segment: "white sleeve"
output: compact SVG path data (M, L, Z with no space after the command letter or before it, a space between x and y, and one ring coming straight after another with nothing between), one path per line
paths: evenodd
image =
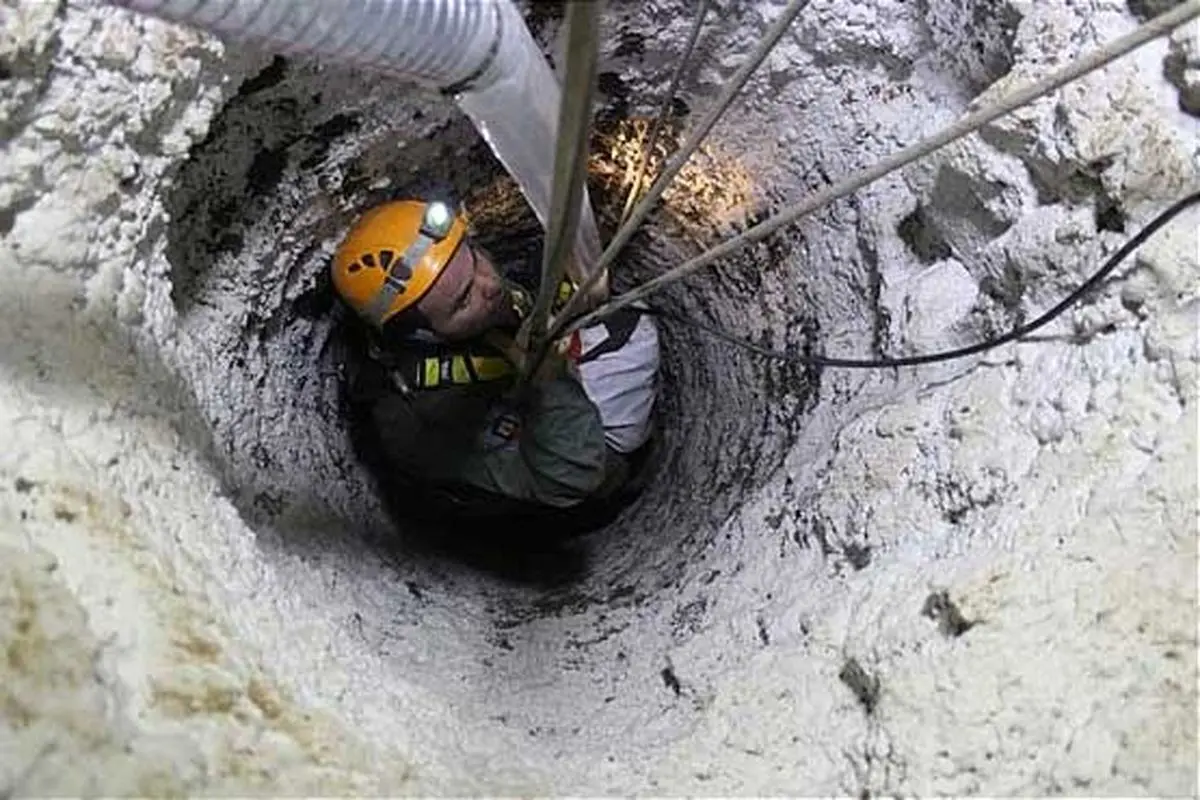
M647 314L638 314L637 323L628 339L621 347L603 352L588 361L588 353L601 346L609 337L609 330L603 322L581 330L582 360L579 366L580 378L587 395L599 412L608 446L620 453L631 453L643 445L650 436L659 365L659 342L654 318Z

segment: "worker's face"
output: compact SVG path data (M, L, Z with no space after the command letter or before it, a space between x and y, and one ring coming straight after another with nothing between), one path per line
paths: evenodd
M464 242L428 292L418 303L418 308L427 319L433 332L448 340L460 340L473 338L494 327L508 325L516 325L517 321L502 280L490 259Z

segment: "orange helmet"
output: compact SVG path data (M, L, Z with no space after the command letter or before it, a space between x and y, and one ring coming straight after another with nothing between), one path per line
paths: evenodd
M409 200L386 203L369 211L351 228L336 252L332 268L332 280L337 293L366 320L377 327L417 302L431 287L453 256L465 235L467 227L465 219L441 202L428 203Z

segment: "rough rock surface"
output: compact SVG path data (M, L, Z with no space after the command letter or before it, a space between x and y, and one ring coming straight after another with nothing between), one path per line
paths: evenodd
M465 192L498 170L451 104L393 81L237 48L90 2L0 1L0 426L10 439L0 454L0 746L0 793L597 793L1194 794L1196 790L1196 213L1157 235L1118 278L1034 340L958 364L870 373L807 369L763 361L685 328L667 328L664 469L642 501L611 526L554 557L531 554L500 572L446 557L388 519L346 432L338 395L339 326L323 275L327 257L352 213L389 194L431 187ZM1064 295L1156 211L1197 187L1195 24L668 291L659 301L768 344L847 354L921 352L975 341L1029 319ZM1162 4L1108 0L813 0L714 134L713 145L753 179L757 217L928 133L966 110L1127 31ZM601 63L602 116L652 112L691 24L689 3L660 0L615 6ZM678 110L701 113L782 8L782 1L716 0ZM626 286L695 250L663 227L633 248L617 283ZM559 20L543 5L530 20L551 52Z

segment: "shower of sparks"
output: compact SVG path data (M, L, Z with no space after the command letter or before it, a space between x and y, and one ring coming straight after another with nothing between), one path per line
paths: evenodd
M531 208L528 204L515 181L509 175L503 175L489 183L478 187L465 198L463 204L467 218L473 229L506 230L517 233L536 228L538 224Z
M755 187L749 173L741 162L710 143L699 148L663 195L656 218L671 232L705 244L744 226L753 209ZM601 229L611 234L619 220L649 141L650 118L628 118L594 132L589 163L589 186L592 203ZM537 224L517 185L506 175L474 191L463 203L474 228L523 232ZM681 140L680 132L669 126L660 133L638 190L639 199L650 187Z
M661 202L661 210L667 219L695 238L703 240L741 226L752 211L754 185L747 170L739 160L723 152L715 143L705 143L689 160L664 193ZM611 196L618 217L633 186L646 148L649 144L652 121L648 118L630 118L621 121L610 131L599 130L594 137L590 167L593 182L603 188L605 196ZM682 139L681 132L668 125L660 133L648 160L644 176L636 191L639 200L652 185Z

